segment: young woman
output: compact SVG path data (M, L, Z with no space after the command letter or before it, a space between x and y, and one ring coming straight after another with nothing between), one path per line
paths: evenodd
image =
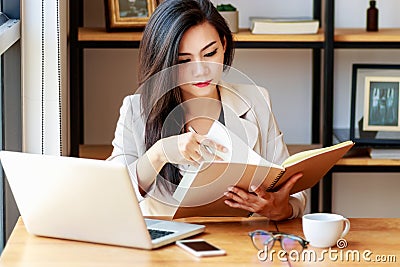
M223 72L229 69L234 55L232 35L226 23L209 0L164 0L156 9L145 28L139 50L139 89L135 95L127 96L123 101L113 143L113 152L109 160L117 160L128 164L132 181L140 202L143 213L149 215L172 216L176 208L172 195L184 174L193 166L197 166L206 157L201 144L206 141L218 151L225 152L226 148L205 138L214 121L218 121L236 134L256 152L264 158L278 164L282 163L289 155L281 133L270 108L270 99L266 89L251 85L228 84L220 80ZM305 208L306 198L305 191L289 195L291 188L302 175L296 173L278 192L266 192L265 188L252 188L256 194L231 186L226 189L226 205L235 208L243 209L277 221L301 216Z

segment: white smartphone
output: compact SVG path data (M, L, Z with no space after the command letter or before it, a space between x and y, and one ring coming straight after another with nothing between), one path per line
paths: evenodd
M223 250L213 245L202 239L192 239L190 240L182 240L176 241L176 245L177 245L185 250L190 253L198 257L213 256L224 255L226 254L225 250Z

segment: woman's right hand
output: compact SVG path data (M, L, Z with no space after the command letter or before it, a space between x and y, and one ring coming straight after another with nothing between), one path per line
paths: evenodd
M157 141L158 149L161 158L165 163L169 162L175 164L188 164L198 166L204 158L206 152L208 159L211 155L215 160L221 160L221 158L215 155L216 154L212 155L204 148L204 144L222 152L226 152L226 148L223 146L214 142L206 137L206 136L190 132L182 134L163 138Z

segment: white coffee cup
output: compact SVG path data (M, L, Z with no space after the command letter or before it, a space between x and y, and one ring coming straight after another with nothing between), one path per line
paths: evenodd
M310 242L310 245L315 247L322 248L327 248L336 245L337 241L345 236L349 232L350 228L350 221L342 216L343 215L328 213L314 213L310 214L307 214L302 217L302 222L303 232L306 240Z

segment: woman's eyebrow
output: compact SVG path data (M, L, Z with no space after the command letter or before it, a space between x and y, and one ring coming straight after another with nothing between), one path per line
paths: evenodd
M217 42L218 41L213 41L211 42L204 47L202 48L200 52L202 52ZM178 53L178 56L183 56L190 55L190 53Z

